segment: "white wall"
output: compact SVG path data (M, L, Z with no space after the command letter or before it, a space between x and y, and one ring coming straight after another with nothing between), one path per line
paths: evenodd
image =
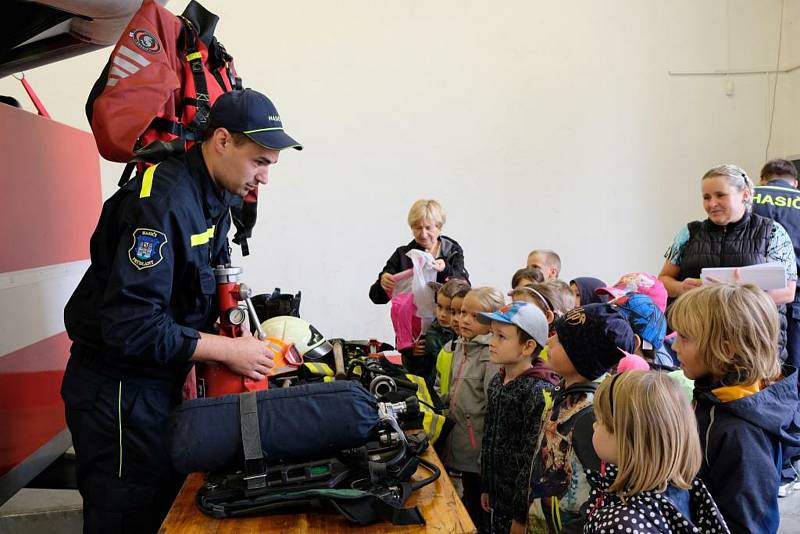
M800 155L800 88L800 68L786 74L780 74L777 79L773 135L769 147L768 154L769 158ZM784 19L780 63L782 69L800 66L800 2L795 0L785 2L783 17ZM774 52L771 67L774 68L777 55L777 35L773 35L772 47ZM772 91L776 79L770 75L768 91ZM777 20L780 11L777 7L773 20ZM772 102L770 93L769 102L770 107Z
M504 288L531 248L555 248L564 258L564 279L591 274L613 282L619 274L632 270L659 271L664 249L681 224L702 216L698 177L717 162L736 162L755 175L764 161L771 87L765 75L734 77L734 95L726 96L722 77L670 77L668 70L708 70L775 66L779 0L730 0L731 45L729 50L725 0L645 2L634 0L557 2L505 1L380 2L357 0L276 3L205 0L204 5L221 16L216 34L231 52L246 83L274 98L288 131L306 145L304 152L284 152L262 197L252 256L242 260L248 284L264 292L276 286L304 292L303 314L328 335L355 338L376 336L391 340L387 307L372 306L366 290L393 249L411 238L404 217L416 198L433 197L443 202L450 218L444 232L463 244L473 283ZM111 50L106 50L27 73L55 118L86 129L82 103ZM775 128L769 156L798 153L798 71L779 79ZM783 64L800 61L799 0L785 0ZM119 169L111 164L104 166L106 195L114 191ZM12 78L0 80L0 92L20 94ZM167 6L178 13L186 2L174 1Z

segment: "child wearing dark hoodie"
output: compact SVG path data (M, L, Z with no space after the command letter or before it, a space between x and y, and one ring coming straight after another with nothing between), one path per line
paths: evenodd
M697 532L723 534L729 532L724 520L705 486L696 478L702 459L699 436L689 401L683 394L678 383L664 373L647 371L630 371L605 379L597 391L594 404L596 422L592 441L595 452L603 461L600 470L587 470L586 475L594 490L587 522L583 532L589 534L608 532L636 532L640 534L686 534Z
M480 313L479 321L491 324L490 361L501 366L488 387L488 402L481 453L481 507L490 515L482 532L508 534L512 522L513 502L519 489L517 483L520 475L529 473L531 460L538 437L542 413L548 398L552 398L553 386L560 380L559 376L547 368L538 357L548 338L548 325L544 314L534 305L524 302L514 302L493 313Z
M777 353L779 318L773 301L755 285L717 284L692 290L679 297L669 310L669 321L678 334L673 346L686 376L694 381L695 411L703 454L703 461L699 475L708 488L733 533L776 533L779 523L778 492L783 451L788 446L797 447L800 422L796 369L787 365L781 366Z
M575 307L593 303L604 303L608 301L608 296L595 293L595 290L606 287L606 283L599 279L590 277L579 277L569 281L569 285L575 297Z
M600 462L592 448L592 428L594 421L592 406L598 379L619 363L624 351L629 353L635 350L635 338L625 316L617 309L607 304L591 304L573 309L554 323L555 334L548 340L548 366L564 378L555 388L552 403L544 410L538 443L531 465L531 470L520 478L513 510L512 534L523 534L527 530L534 533L581 532L584 524L590 489L585 474L586 469L599 469Z

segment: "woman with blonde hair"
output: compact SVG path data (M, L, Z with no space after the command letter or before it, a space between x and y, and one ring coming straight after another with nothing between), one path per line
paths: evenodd
M650 533L729 532L724 520L705 486L696 476L701 466L702 456L697 427L689 403L677 382L664 373L648 371L628 371L606 379L597 390L594 402L596 420L592 442L596 452L602 461L600 473L587 469L587 478L593 487L594 503L589 512L584 532L629 532Z
M780 311L781 329L780 337L776 341L776 349L782 360L786 360L786 310L784 305L794 300L797 280L797 265L792 241L784 227L772 219L752 213L754 183L740 167L729 163L712 168L705 173L700 181L703 208L709 216L703 221L689 222L679 230L665 254L665 261L659 275L670 297L674 299L692 289L702 286L701 273L703 268L726 267L740 267L770 262L783 264L787 282L784 288L771 290L766 292Z
M753 285L717 284L690 291L679 298L669 310L669 320L677 335L673 346L686 377L694 380L695 414L700 434L703 459L700 474L733 532L775 533L779 525L778 490L782 460L790 457L800 444L800 411L798 407L797 369L787 365L782 367L775 350L779 329L778 314L773 302L765 292Z
M469 282L469 275L464 265L464 254L460 245L453 239L440 234L446 221L446 213L438 202L432 199L422 199L415 201L408 213L407 221L413 236L412 241L397 248L389 258L369 291L370 300L376 304L384 304L390 302L395 285L394 275L412 268L412 261L406 254L411 250L422 250L431 254L436 261L437 282L443 283L452 278L462 279ZM403 355L403 361L408 370L421 376L428 376L432 373L435 362L425 360L424 340L412 347L397 347Z

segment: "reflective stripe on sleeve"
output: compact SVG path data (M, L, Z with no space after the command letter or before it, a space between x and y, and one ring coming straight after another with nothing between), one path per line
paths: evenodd
M139 198L148 198L151 193L152 184L155 171L157 164L147 168L144 173Z

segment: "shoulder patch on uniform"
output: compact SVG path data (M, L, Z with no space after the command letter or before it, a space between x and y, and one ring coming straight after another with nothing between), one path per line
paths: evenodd
M160 263L163 258L161 251L162 247L169 241L164 233L152 229L144 228L137 228L133 233L133 242L131 247L128 252L130 262L139 270L151 268Z
M129 32L129 36L137 47L146 52L152 54L156 54L162 49L158 39L149 31L142 29L135 29Z

